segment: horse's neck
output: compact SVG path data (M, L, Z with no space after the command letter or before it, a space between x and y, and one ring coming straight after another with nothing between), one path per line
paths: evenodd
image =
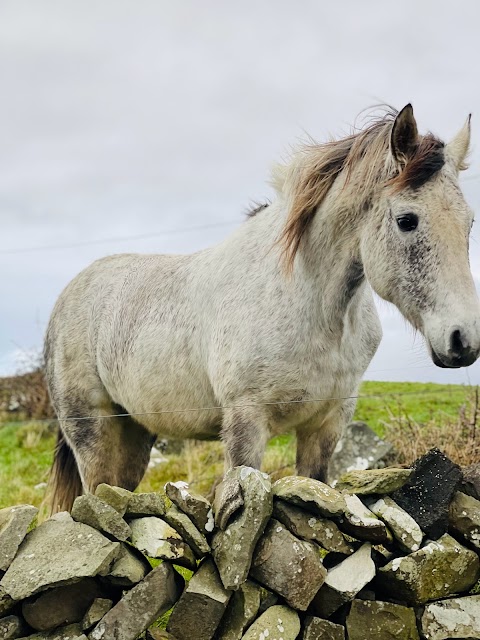
M365 290L362 264L360 260L358 233L352 226L340 224L335 210L328 207L331 202L318 211L295 259L293 274L290 278L284 271L279 263L278 248L275 244L286 221L287 212L279 201L268 209L257 214L259 219L246 222L252 225L252 234L257 234L264 246L274 246L275 250L268 252L266 257L272 268L266 271L266 276L284 280L288 290L295 299L302 314L308 315L314 323L334 327L336 331L344 320L347 313L353 315L362 302L362 294ZM264 250L258 255L265 255Z

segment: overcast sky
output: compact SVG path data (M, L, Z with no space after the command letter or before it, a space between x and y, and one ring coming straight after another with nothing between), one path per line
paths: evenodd
M478 78L480 5L476 0L439 3L435 1L346 0L337 2L267 0L243 2L147 0L1 0L0 15L0 375L14 372L21 352L39 349L50 311L60 291L75 274L98 257L123 251L189 253L216 243L240 224L249 201L270 196L269 168L305 131L317 138L346 133L361 110L382 100L399 108L412 101L421 131L429 129L448 140L473 111L473 150L470 169L462 179L467 198L476 211L480 210L480 82ZM372 379L480 383L480 363L460 371L437 370L430 362L420 338L415 339L396 310L379 301L385 338L365 378ZM472 270L480 283L480 222L471 247Z

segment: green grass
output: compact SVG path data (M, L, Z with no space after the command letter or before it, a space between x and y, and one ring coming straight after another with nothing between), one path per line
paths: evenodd
M44 496L44 488L36 486L46 481L53 454L55 435L45 423L32 423L25 425L8 423L0 426L0 507L23 503L39 505ZM446 415L454 417L471 395L471 389L460 385L446 385L411 383L363 382L360 393L367 396L359 399L355 419L367 422L379 435L383 435L385 423L391 422L392 416L407 415L419 423L434 420L440 421ZM142 491L160 490L166 481L183 479L191 483L194 488L206 494L223 471L222 448L221 443L187 443L182 454L169 456L167 462L148 471L140 487ZM269 444L263 467L276 478L292 472L295 454L293 435L284 435L273 439Z

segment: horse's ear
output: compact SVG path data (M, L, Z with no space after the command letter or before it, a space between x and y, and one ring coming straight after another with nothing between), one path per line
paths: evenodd
M463 126L453 139L446 145L446 153L453 161L458 171L462 170L467 168L466 160L469 150L471 131L471 113Z
M391 139L391 149L393 156L397 162L404 164L414 151L417 145L418 139L418 131L416 121L413 112L412 104L407 104L397 115L392 128Z

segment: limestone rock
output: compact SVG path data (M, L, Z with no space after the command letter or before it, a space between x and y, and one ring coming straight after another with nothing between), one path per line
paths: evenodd
M391 467L383 469L375 469L351 471L343 475L339 480L335 486L336 489L345 493L360 495L380 495L389 494L401 488L407 481L412 473L411 469L392 468Z
M173 561L177 564L181 565L193 570L196 566L195 558L192 551L182 540L179 534L165 522L159 518L150 516L132 520L130 524L132 534L131 541L134 546L149 557Z
M167 563L162 563L150 572L144 580L128 591L118 603L108 611L89 635L90 640L134 640L156 620L173 606L180 596L183 584L183 578Z
M283 640L296 640L300 631L300 620L298 615L294 610L282 605L276 605L271 607L254 622L242 639L243 640Z
M315 597L311 607L312 612L322 618L327 618L340 608L344 604L354 599L357 594L374 578L376 570L375 565L371 557L371 547L370 543L365 543L358 551L328 571L324 584Z
M122 516L125 514L129 500L133 494L129 491L123 488L109 485L104 483L98 485L95 491L95 495L105 503L112 507Z
M23 603L22 608L22 614L28 624L34 629L40 631L45 631L76 622L80 622L93 601L103 593L99 585L92 577L73 584L55 588L42 592L32 599Z
M6 571L10 565L31 524L38 513L38 509L29 505L18 505L20 506L8 507L0 510L0 571Z
M205 536L193 523L189 516L182 512L173 504L167 511L164 517L168 524L176 530L182 538L190 547L196 556L200 558L210 552L210 547Z
M366 503L372 512L386 523L398 542L402 550L408 553L416 551L419 549L423 539L423 533L419 526L411 516L402 509L389 497L387 496Z
M232 595L216 635L216 640L241 640L245 629L251 624L259 612L261 596L261 587L248 580Z
M376 435L374 431L366 424L362 422L353 422L347 426L342 437L337 445L330 461L329 470L329 477L330 481L336 480L346 473L355 470L363 470L381 468L385 467L387 462L393 451L393 446Z
M212 533L214 526L212 507L206 498L190 489L187 483L183 482L168 482L165 486L165 492L170 499L178 508L189 516L200 531L205 534Z
M178 640L211 640L220 623L232 594L223 587L218 573L212 560L208 559L202 563L198 571L194 574L173 611L166 628Z
M231 475L216 486L215 495L213 506L213 511L216 526L221 530L225 530L228 523L233 515L243 506L244 502L240 483L237 478Z
M105 598L96 598L87 611L81 622L81 627L83 631L89 631L96 623L100 621L113 606L112 600Z
M225 477L227 481L231 478L237 479L241 486L244 504L241 510L229 524L225 531L218 531L214 536L212 542L212 553L223 584L226 589L236 590L246 579L251 565L253 552L258 541L264 531L273 509L273 500L271 484L267 474L253 468L241 466L228 471Z
M345 630L343 626L339 625L317 617L309 616L305 620L304 629L302 637L302 640L345 640Z
M254 554L250 575L259 582L283 597L289 605L304 612L323 583L328 572L323 565L319 547L312 543L298 539L276 520L272 519L258 544Z
M335 523L330 520L316 517L298 507L281 500L274 500L273 517L283 524L296 536L304 540L311 541L315 541L328 551L341 553L349 555L353 552L353 548L347 542Z
M339 526L341 530L360 540L365 540L377 544L383 544L393 539L384 522L376 517L361 501L356 495L351 495L345 494L344 498L346 505L345 516L339 520Z
M165 513L166 509L164 499L162 495L158 493L132 493L126 508L125 517L129 519L136 518L141 518L145 516L151 516L162 517Z
M14 615L11 615L4 618L0 619L0 638L3 640L15 640L23 635L25 631L25 625L20 618Z
M346 508L345 500L342 494L331 487L319 481L310 478L290 476L279 479L273 486L273 492L275 497L296 505L321 517L328 518L342 516Z
M105 579L109 584L125 587L131 587L143 580L150 570L150 565L141 554L132 547L122 544L121 550L117 559L114 563L109 573Z
M14 600L22 600L47 588L76 582L83 578L99 575L106 575L120 550L120 543L111 542L98 531L82 523L71 521L60 521L48 520L29 533L8 570L0 582L5 592Z
M421 619L421 627L423 635L430 640L471 639L480 638L480 595L438 601L427 605Z
M461 545L446 533L439 540L430 542L419 550L407 556L395 559L380 569L377 575L377 581L379 586L387 596L415 605L442 598L461 592L466 591L474 584L480 575L479 560L478 555Z
M457 492L454 497L449 509L449 521L451 529L455 532L461 535L473 545L480 550L480 501L470 496Z
M364 600L354 600L349 613L346 624L349 640L364 640L368 639L383 640L390 640L394 638L398 640L419 640L414 609L387 602Z
M436 540L448 530L448 515L450 503L462 477L460 467L453 462L437 449L432 449L414 463L411 476L405 485L391 496L398 505L413 517L420 527L431 539Z
M86 494L76 498L71 513L73 519L88 525L121 541L125 541L130 537L131 533L130 528L116 510L96 496L91 494Z

